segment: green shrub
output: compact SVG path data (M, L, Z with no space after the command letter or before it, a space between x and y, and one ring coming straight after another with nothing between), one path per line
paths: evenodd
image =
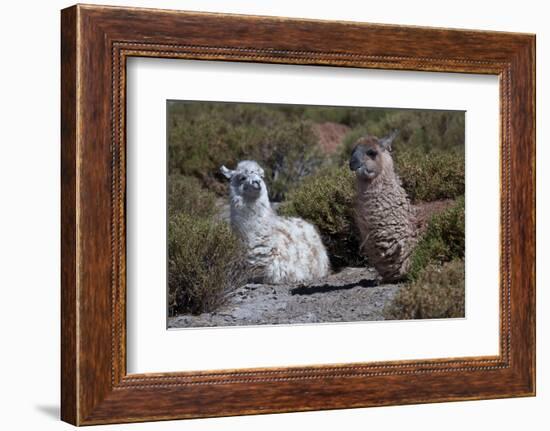
M175 103L168 106L168 150L169 172L199 178L206 187L222 195L226 190L226 186L216 179L219 167L223 164L233 165L241 158L249 154L258 138L260 131L259 127L253 123L249 125L243 125L227 117L231 114L230 104L224 110L211 103Z
M174 174L169 176L168 181L167 193L168 211L169 215L174 215L183 212L191 216L204 217L209 217L214 215L216 210L215 203L216 195L202 187L200 181L193 177L184 176L179 174Z
M464 197L461 197L456 200L455 204L440 213L433 216L429 222L425 232L413 251L411 268L409 272L409 277L412 281L417 278L423 269L432 264L439 264L450 261L457 258L464 258L465 248L465 204Z
M402 182L403 187L412 201L431 201L443 199L451 199L464 194L465 190L465 160L463 150L449 150L445 151L436 149L426 152L402 147L393 151L394 167ZM360 128L352 130L344 139L343 147L352 148L357 140L366 133L366 129ZM347 156L349 161L351 148ZM343 164L343 157L339 156L340 160Z
M435 150L427 153L411 150L403 150L395 153L395 168L402 181L403 186L412 201L430 201L454 198L465 193L465 161L463 152L452 150L445 151Z
M365 266L365 258L359 254L359 236L354 221L355 183L354 176L347 167L331 167L325 168L303 181L297 189L291 192L288 199L279 210L280 215L298 216L314 224L318 229L327 248L332 267L336 269L346 266Z
M198 314L204 312L211 312L224 303L230 291L246 282L246 273L241 263L242 247L240 241L235 237L227 223L204 218L199 218L183 213L170 216L168 224L168 278L169 314L186 313Z
M378 108L346 107L307 106L303 108L302 117L318 123L331 122L342 124L354 128L365 124L374 123L381 120L386 114L387 110Z
M384 115L377 121L371 121L350 131L344 140L337 157L339 163L347 163L357 139L366 134L382 137L395 129L400 131L392 146L395 167L410 198L414 201L429 201L452 198L464 194L465 161L464 152L464 112L440 111L386 110Z
M384 308L384 318L390 320L444 318L457 318L465 316L465 273L464 260L456 259L441 266L435 265L430 265L421 272L416 280L403 287L392 301Z
M452 150L464 151L465 135L465 112L457 111L402 110L401 109L387 110L386 114L380 121L366 124L370 134L379 137L384 136L394 129L399 129L399 134L393 144L393 148L397 151L405 149L418 151L426 153L435 150L445 151Z
M465 113L460 111L434 111L389 109L382 110L383 114L377 119L355 125L350 134L350 139L346 140L342 146L340 154L340 161L347 161L357 138L364 134L380 137L386 136L389 132L395 129L399 130L399 134L392 144L393 149L398 152L402 150L412 150L425 153L435 150L445 151L450 150L464 152L465 134Z
M301 178L312 173L320 166L323 159L317 144L317 139L309 122L297 117L286 115L285 111L276 106L265 105L204 102L174 102L168 105L168 118L169 172L199 178L206 187L219 194L225 194L227 189L218 174L219 167L223 164L233 168L241 159L254 159L266 170L266 182L270 192L270 198L275 201L281 201L290 189L297 185Z
M329 121L353 127L335 158L336 166L348 162L352 147L359 136L368 133L380 137L395 129L401 131L393 144L396 168L402 179L405 188L413 200L432 200L456 197L464 192L464 113L456 111L436 111L316 106L270 105L210 102L168 102L169 173L196 177L209 189L219 194L227 194L227 187L217 173L221 164L232 167L241 159L254 159L264 167L271 200L280 202L306 176L311 174L330 161L324 160L319 150L317 139L311 128L312 124Z
M317 139L309 122L296 121L282 123L272 130L266 130L266 134L254 152L257 156L253 157L264 167L266 174L266 181L271 201L281 201L285 199L287 193L298 185L303 178L313 173L321 166L323 159L317 143Z

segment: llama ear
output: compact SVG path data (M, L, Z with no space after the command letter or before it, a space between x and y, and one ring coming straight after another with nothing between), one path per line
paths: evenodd
M231 170L226 167L222 165L220 168L220 171L223 176L228 179L231 179L235 172L234 170Z
M387 136L378 140L381 147L388 151L392 151L392 144L395 139L398 135L399 134L399 130L395 129Z

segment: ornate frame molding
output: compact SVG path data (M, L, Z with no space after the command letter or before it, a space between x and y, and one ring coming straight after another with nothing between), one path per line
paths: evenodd
M89 424L382 405L534 395L534 310L534 209L534 36L516 34L313 21L78 5L62 11L62 375L62 419L74 424ZM444 358L435 360L341 364L321 366L126 375L125 192L126 58L134 56L234 61L493 74L500 76L501 132L501 209L500 354L495 357ZM308 42L307 35L326 35L337 30L343 39L337 42L321 37ZM215 25L221 31L210 33L201 29ZM258 25L271 30L256 36ZM306 401L299 394L306 390L310 395Z

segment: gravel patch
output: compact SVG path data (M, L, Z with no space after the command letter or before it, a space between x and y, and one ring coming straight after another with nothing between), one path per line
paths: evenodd
M369 268L345 268L345 269L322 280L308 284L290 285L248 284L237 289L228 299L227 303L215 312L196 315L180 315L168 318L168 328L208 327L254 325L263 325L367 321L384 320L383 309L394 297L401 288L402 284L378 284L376 272Z

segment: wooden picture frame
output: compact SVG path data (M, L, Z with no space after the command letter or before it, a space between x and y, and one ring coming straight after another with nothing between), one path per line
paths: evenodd
M535 35L232 15L79 5L62 10L61 40L62 174L62 234L61 417L65 422L81 425L360 407L525 396L535 395ZM455 72L499 75L500 81L501 218L500 283L500 354L496 356L274 368L128 375L126 371L125 272L125 135L126 59L133 56L312 65L401 70Z

